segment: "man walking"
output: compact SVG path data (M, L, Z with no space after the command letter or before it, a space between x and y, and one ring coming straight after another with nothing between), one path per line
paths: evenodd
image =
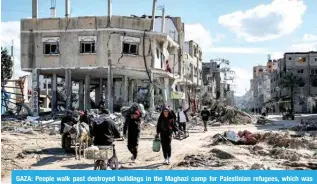
M183 131L186 136L186 122L188 122L189 121L187 113L190 108L190 106L185 110L184 111L182 107L179 108L178 116L177 114L177 120L179 124L179 129Z
M204 123L204 132L208 131L207 130L207 124L210 114L210 113L205 106L204 109L201 113L202 119Z
M133 110L133 111L129 113L125 119L124 127L123 132L123 134L126 138L126 134L128 130L127 142L128 142L127 146L132 155L131 160L134 163L137 157L138 148L138 144L140 133L141 114L139 110Z

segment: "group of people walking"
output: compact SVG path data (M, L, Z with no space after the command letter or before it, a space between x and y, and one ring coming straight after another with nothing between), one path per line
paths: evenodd
M162 108L156 127L156 137L160 138L164 159L164 164L169 164L171 160L171 145L173 133L180 131L186 132L186 124L189 120L188 116L188 112L190 108L184 109L181 106L176 114L169 106L167 106ZM127 145L128 149L132 155L131 160L133 162L137 159L138 153L138 149L139 141L141 130L141 120L143 112L135 106L129 108L129 113L125 117L125 121L123 129L123 137L127 138ZM93 136L95 137L94 142L95 145L110 145L114 141L112 137L116 138L120 138L121 136L113 120L109 119L105 119L93 126ZM202 119L204 122L204 131L207 131L207 121L210 116L210 112L205 108L201 113Z

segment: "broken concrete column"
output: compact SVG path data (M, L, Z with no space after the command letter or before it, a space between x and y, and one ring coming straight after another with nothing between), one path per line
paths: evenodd
M40 93L39 86L39 70L37 69L33 69L32 72L32 90L33 88L32 92L33 106L33 116L39 116L39 91Z
M91 108L90 99L90 78L89 74L86 74L85 77L85 87L84 91L85 89L84 100L85 108L83 109L88 110L92 109Z
M111 68L109 68L108 71L108 87L107 85L108 93L108 109L111 114L113 111L113 87L112 89L113 85L113 80Z
M57 112L57 76L55 72L52 76L51 83L52 88L51 89L51 93L52 99L51 104L52 112Z
M71 71L70 69L66 69L65 72L65 81L66 97L66 109L69 110L72 108L72 86Z
M84 82L85 81L81 80L79 82L79 94L78 92L79 96L79 100L78 98L79 102L79 108L80 110L84 110L85 109L84 106L84 97L85 99L84 92Z
M129 90L128 88L129 92L128 94L129 96L129 104L133 103L134 99L134 94L133 96L134 90L134 82L136 81L132 80L131 80L129 84Z
M170 82L169 78L164 78L164 83L166 94L166 101L167 99L166 104L170 105L171 103L171 94L170 90L171 92L170 87Z
M122 90L124 104L127 105L128 101L128 94L129 96L128 89L128 79L127 75L124 75L123 78L123 92Z
M103 89L102 82L102 78L100 78L99 83L100 84L96 87L95 92L95 101L96 105L99 105L102 100Z
M149 101L150 109L154 109L154 87L153 82L154 78L153 74L154 75L151 71L150 75L152 83L149 84Z

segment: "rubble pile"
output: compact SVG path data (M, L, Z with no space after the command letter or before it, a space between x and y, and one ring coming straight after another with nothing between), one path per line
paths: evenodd
M270 156L273 158L277 159L281 159L293 161L299 161L301 157L302 157L304 156L300 154L293 150L291 150L280 148L275 148L270 151Z
M280 133L266 132L268 133L260 134L259 135L259 140L265 142L266 142L274 147L278 147L293 148L295 149L300 148L309 148L310 142L309 140L303 137L304 138L292 138L289 133Z
M219 121L223 124L248 124L252 123L252 117L248 114L235 108L235 107L230 106L226 106L226 105L218 101L215 100L211 102L210 109L213 112L215 112L218 120Z
M265 168L265 166L263 164L255 163L251 165L250 170L270 170L270 168L269 167Z
M219 149L214 148L214 150L213 148L210 152L214 154L214 156L220 159L231 159L235 158L234 156L229 153L226 152Z
M262 125L269 124L273 123L274 121L268 119L262 116L259 116L256 121L256 124Z
M251 154L255 155L266 156L270 155L270 152L265 149L262 147L258 145L256 145L252 147L249 147L249 150Z
M314 170L317 170L317 161L316 163L308 162L307 163L303 162L298 162L286 161L282 163L282 165L295 168L297 170L306 170L306 168Z
M179 167L219 167L223 166L227 164L226 162L222 161L214 156L213 154L209 154L203 155L204 154L199 154L197 155L189 155L184 157L183 161L182 161L176 165Z
M298 131L317 131L317 121L316 119L314 120L302 121L301 123L290 128L291 130Z

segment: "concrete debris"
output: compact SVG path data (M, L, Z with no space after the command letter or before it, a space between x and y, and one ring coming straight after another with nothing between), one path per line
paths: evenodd
M193 155L185 156L183 160L178 164L176 165L179 167L215 167L221 167L225 165L226 165L226 163L222 161L219 160L212 155L209 154L205 155L200 154L198 155Z
M317 131L317 120L313 120L303 121L302 119L301 123L290 128L291 130L298 131Z
M232 170L244 170L244 167L243 166L235 165L234 165Z
M210 152L214 154L215 156L216 157L220 159L231 159L236 158L231 154L229 153L216 148L215 148L210 151Z
M262 116L258 116L260 117L257 117L256 124L263 125L268 124L272 124L274 121L268 119Z
M217 122L221 122L223 124L248 124L252 123L252 116L231 106L228 106L218 101L214 100L211 103L211 105L209 105L211 114L215 114Z
M286 161L282 163L282 165L291 167L302 168L302 167L307 168L314 170L317 170L317 163L313 163L309 162L306 163L302 162L298 162Z
M309 140L308 140L305 138L292 138L289 133L285 133L283 134L279 133L267 132L268 133L260 134L259 133L260 141L264 141L273 146L276 147L295 148L293 149L300 148L308 148Z
M270 170L270 168L265 168L265 166L263 164L255 163L251 165L250 170Z
M283 159L293 161L299 161L303 155L300 154L293 150L289 150L280 148L275 148L270 151L270 154L273 159L274 158L279 159Z
M24 159L25 157L26 156L22 153L18 153L16 157L18 159Z
M32 128L17 127L15 130L15 132L23 133L28 134L34 134L34 132Z

